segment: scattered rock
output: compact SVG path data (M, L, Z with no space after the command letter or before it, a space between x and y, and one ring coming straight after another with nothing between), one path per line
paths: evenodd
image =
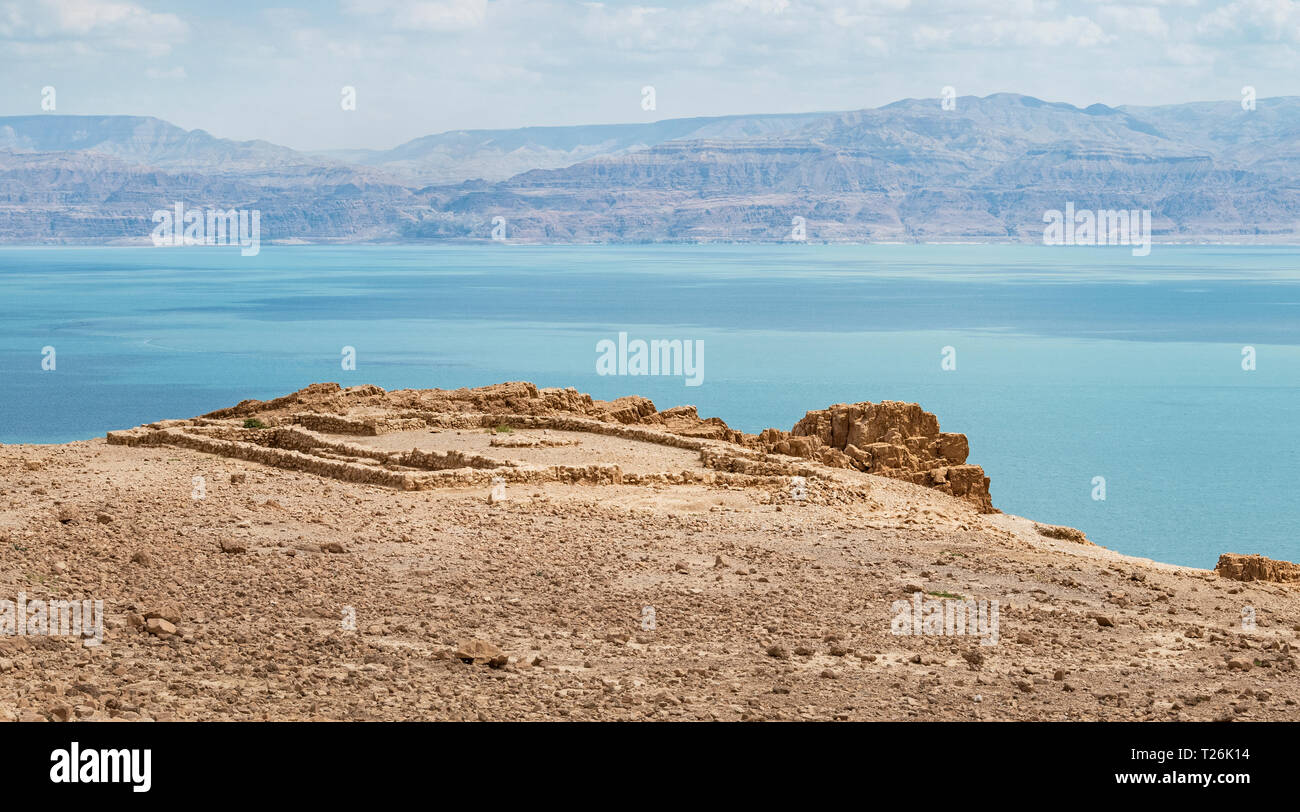
M148 633L156 635L174 635L177 631L177 627L172 623L160 617L153 617L146 620L145 625L145 629Z
M178 605L169 603L164 603L152 610L145 612L143 616L146 620L155 618L162 619L174 624L181 622L182 611Z
M471 638L462 641L458 644L454 654L456 658L470 664L487 663L502 657L503 653L499 647L487 641L477 638Z
M1083 532L1073 528L1062 526L1056 526L1039 524L1035 523L1033 528L1041 535L1050 538L1067 541L1075 543L1092 545Z

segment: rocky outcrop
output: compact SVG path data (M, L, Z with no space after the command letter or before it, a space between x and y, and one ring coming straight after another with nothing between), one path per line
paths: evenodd
M1220 576L1239 581L1267 581L1283 583L1300 583L1300 565L1285 561L1275 560L1256 555L1245 555L1226 552L1219 557L1215 570Z
M1034 523L1035 532L1045 537L1082 544L1092 544L1083 532L1074 528L1062 526L1046 525Z
M811 411L787 434L770 428L758 436L759 443L771 452L807 458L835 467L850 468L919 484L974 502L985 512L994 512L989 491L990 480L979 466L965 464L970 448L963 434L941 432L936 416L921 409L920 405L893 401L838 404L823 410Z

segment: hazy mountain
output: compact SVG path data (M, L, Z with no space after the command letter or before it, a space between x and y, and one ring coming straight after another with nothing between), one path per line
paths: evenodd
M427 136L388 150L308 154L260 141L237 142L179 128L157 119L120 116L35 116L0 118L0 242L146 240L152 211L173 205L259 208L264 240L339 240L490 239L494 217L505 217L507 240L527 241L789 240L794 218L803 218L809 240L1042 239L1044 212L1072 202L1080 209L1151 209L1158 239L1232 238L1300 242L1300 98L1260 99L1252 112L1233 102L1144 107L1071 106L1013 94L957 98L955 110L943 110L937 100L904 100L876 109L847 112L681 119L642 124L462 131Z
M185 130L154 117L37 115L0 118L0 150L19 152L87 152L111 156L128 162L164 169L202 171L208 173L251 172L295 166L321 166L331 162L264 141L238 142L215 137L202 130Z
M803 217L809 240L897 240L962 238L1041 239L1044 212L1074 202L1079 209L1151 209L1157 234L1171 239L1238 235L1293 240L1300 214L1295 128L1300 121L1300 99L1261 100L1268 118L1243 128L1249 135L1230 137L1233 118L1223 105L1190 106L1169 116L1168 108L1120 109L1097 105L1084 109L1013 94L987 96L958 98L955 110L943 110L936 100L906 100L877 109L820 115L802 126L763 138L679 139L633 153L603 156L561 169L532 171L484 188L441 190L433 197L435 212L406 230L407 236L486 235L490 217L505 216L511 238L525 240L782 240L790 237L793 217Z
M0 151L0 241L56 243L114 242L146 242L153 228L152 213L181 202L188 208L259 209L263 239L385 239L403 226L404 212L422 205L407 187L360 182L356 173L347 168L327 170L276 184L260 172L254 181L226 174L167 171L130 163L114 156L92 152L14 153Z
M565 167L593 157L620 154L653 146L670 140L688 138L766 136L793 130L825 114L804 114L673 119L651 123L555 127L532 127L510 130L463 130L421 137L389 150L338 150L319 153L322 157L379 168L401 179L417 185L449 184L474 179L501 181L528 170Z

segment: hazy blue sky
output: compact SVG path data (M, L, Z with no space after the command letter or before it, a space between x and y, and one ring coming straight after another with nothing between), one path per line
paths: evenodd
M949 84L961 95L1011 91L1077 104L1157 104L1218 98L1239 100L1242 85L1254 85L1260 97L1300 94L1300 5L1290 0L1155 0L1145 3L1019 0L716 0L634 3L557 0L334 0L269 7L243 0L0 0L0 114L39 113L42 87L56 87L58 113L143 113L229 138L263 138L297 148L388 147L417 136L452 129L619 122L726 113L856 109L910 97L935 97ZM356 87L357 110L340 109L341 87ZM655 86L657 110L641 109L641 88Z

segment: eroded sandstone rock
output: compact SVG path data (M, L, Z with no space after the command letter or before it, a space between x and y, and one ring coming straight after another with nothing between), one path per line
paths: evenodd
M1290 562L1270 559L1262 556L1226 553L1221 555L1214 570L1222 577L1240 581L1267 581L1285 583L1300 583L1300 565Z
M835 404L827 409L808 412L788 434L770 428L757 436L757 442L771 452L813 459L830 466L852 468L933 488L975 502L983 512L994 512L989 491L989 480L979 466L965 464L970 448L963 434L941 432L937 417L915 404L892 401L878 403Z

